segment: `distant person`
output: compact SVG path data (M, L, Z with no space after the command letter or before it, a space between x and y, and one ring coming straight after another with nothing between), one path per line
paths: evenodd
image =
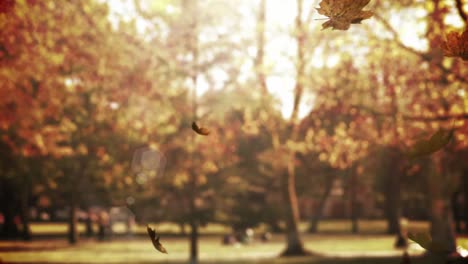
M115 219L114 218L109 215L111 214L105 213L107 214L107 218L108 220L106 226L106 234L108 237L109 238L113 235L113 231L112 229L114 222Z
M254 241L253 240L254 233L253 229L249 228L248 228L241 230L236 233L236 238L240 243L245 244L249 244Z
M86 220L85 219L86 228L86 234L89 238L90 237L94 235L93 224L94 223L92 215L94 214L88 210Z
M247 228L245 231L245 243L249 244L253 242L254 240L254 230L251 228Z
M236 243L237 241L234 235L230 234L226 234L228 235L224 235L223 238L222 244L225 245L232 245Z
M234 234L236 241L241 242L239 243L244 243L245 241L245 232L238 230L234 233Z
M107 229L110 222L109 221L109 216L107 212L103 211L101 211L98 217L98 224L99 228L98 235L98 239L102 241L103 240L105 239L106 235L106 229Z
M132 236L133 234L133 230L136 223L135 222L135 217L133 216L128 216L126 220L127 220L126 222L127 236Z
M400 219L400 230L394 245L395 248L406 249L408 246L408 230L409 222L407 218L403 217L401 218Z
M270 241L272 236L270 232L267 231L262 233L260 238L262 242L266 242Z

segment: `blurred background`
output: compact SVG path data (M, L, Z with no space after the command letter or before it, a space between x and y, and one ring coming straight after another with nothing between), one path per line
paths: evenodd
M441 47L447 34L467 27L468 2L460 0L438 0L372 1L363 9L373 11L375 15L345 30L321 30L326 17L318 14L319 0L241 0L0 0L0 262L103 263L132 263L202 261L246 263L267 259L265 263L329 263L336 255L357 263L376 262L362 257L386 257L378 263L399 263L402 252L420 256L425 250L408 240L408 232L425 232L447 247L448 253L466 255L462 245L468 245L468 66L462 59L444 57ZM416 141L429 137L440 129L455 129L452 140L441 151L411 160L407 154ZM146 234L146 225L154 226L169 254L156 252ZM208 136L197 135L191 128L192 121L211 130ZM277 260L277 256L309 256L304 260Z

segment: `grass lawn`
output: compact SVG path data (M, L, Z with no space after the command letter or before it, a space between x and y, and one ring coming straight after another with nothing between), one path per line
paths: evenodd
M319 233L314 235L304 234L303 238L306 248L314 252L316 256L297 258L276 258L284 248L284 235L274 235L272 240L266 244L258 242L248 245L226 246L221 245L221 236L205 236L200 239L200 257L201 263L238 263L253 264L280 263L297 264L301 263L328 264L388 264L392 263L399 264L401 260L402 251L393 249L394 236L383 235L385 228L385 222L377 220L361 220L359 224L361 233L357 235L350 234L351 223L347 221L335 220L337 221L323 221L319 227ZM10 241L0 241L0 263L129 263L187 263L189 248L188 238L170 236L162 238L162 242L169 252L168 255L157 252L147 238L140 235L127 240L122 237L109 241L99 242L94 239L82 239L78 245L70 246L65 239L67 228L66 224L48 223L33 223L32 228L33 235L45 235L49 234L60 235L60 239L38 239L32 242ZM230 231L227 227L216 225L209 225L201 230L201 234L222 234ZM411 263L429 263L418 256L424 252L418 245L412 244L409 251L415 258ZM163 224L154 225L160 233L179 233L179 227L173 224ZM412 222L408 228L413 231L422 231L427 230L428 226L426 222ZM117 224L113 227L117 233L125 231L125 225ZM137 234L146 234L145 226L137 226L135 230ZM461 246L468 248L468 238L458 240ZM307 223L302 223L299 229L306 231ZM80 224L79 230L84 232L84 225Z
M39 222L31 224L31 230L34 235L55 235L66 234L68 227L67 223L56 223ZM201 234L217 234L226 233L230 231L228 227L218 224L211 224L206 227L201 228ZM163 233L179 233L180 229L178 225L171 223L159 223L155 224L149 224L158 228L158 232ZM126 232L126 227L125 223L120 222L113 224L113 232L117 233L117 234ZM146 225L139 225L134 228L134 232L138 234L146 234ZM78 231L83 233L85 230L85 223L78 223ZM93 228L94 230L98 230L98 226L94 223Z
M328 220L319 222L318 232L324 234L337 234L350 233L351 227L351 222L347 220ZM31 228L33 235L55 235L66 234L68 228L66 223L32 223ZM382 220L360 220L359 223L360 233L369 234L384 234L386 229L386 222ZM229 233L231 228L218 224L210 224L207 226L201 228L200 232L203 234L216 234ZM172 223L159 223L154 225L160 233L180 233L180 227ZM416 231L424 231L429 229L429 223L422 221L411 221L409 225L409 230ZM113 227L114 233L122 233L126 232L126 227L124 223L115 223ZM135 232L139 234L146 234L146 226L140 225L135 227ZM308 223L302 222L300 225L300 230L304 232L308 229ZM79 232L85 232L85 225L81 222L78 226ZM266 229L262 226L256 229L260 232ZM94 230L97 230L97 226L94 224Z
M323 221L320 221L318 227L318 233L347 233L351 232L352 226L351 221L347 220L327 220ZM368 220L364 219L358 221L358 224L360 233L371 234L384 234L386 231L387 223L383 220ZM409 230L414 231L425 231L429 230L429 223L426 221L410 221L408 227ZM308 223L304 222L300 226L300 230L306 231L309 225Z
M366 263L380 264L400 263L401 252L392 248L393 236L369 235L365 236L359 235L305 235L304 240L307 248L321 256L282 259L277 257L285 245L283 236L275 235L270 243L255 243L243 246L223 246L220 242L221 238L211 237L203 237L200 242L200 255L201 263L243 263L247 264L256 263L262 264L271 263L315 263L320 264L345 263L349 264ZM41 240L30 242L12 242L0 241L0 259L5 263L129 263L185 263L188 257L189 247L188 240L183 238L170 237L161 239L170 254L162 254L154 250L149 240L140 238L128 240L121 239L110 241L98 242L94 240L82 240L78 245L72 246L68 245L65 240ZM412 246L409 252L413 255L419 255L423 252L418 246ZM459 241L466 245L468 240ZM417 260L412 263L422 263Z

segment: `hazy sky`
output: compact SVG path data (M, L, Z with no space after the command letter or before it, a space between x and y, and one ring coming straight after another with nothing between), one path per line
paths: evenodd
M291 59L295 53L295 41L286 33L292 29L296 12L296 1L274 0L267 0L267 33L265 63L271 65L271 72L268 76L267 81L270 92L280 100L282 115L289 118L293 105L293 89L295 82L295 72L294 65ZM425 32L424 24L415 25L417 20L426 15L424 10L407 10L391 16L390 23L398 32L403 42L417 49L424 49L426 44L420 36ZM254 10L258 1L250 0L233 0L245 18L239 21L246 30L246 34L255 34L256 19ZM132 18L136 16L132 4L132 0L107 0L110 5L112 12L117 13L122 17ZM339 62L339 56L322 57L320 51L317 51L311 61L313 66L320 67L325 65L332 66ZM299 110L300 117L305 116L313 106L313 95L305 94ZM209 90L209 85L204 79L200 77L197 89L198 96ZM383 34L387 32L372 18L364 22L376 29L377 34ZM304 9L309 10L318 6L318 0L304 0ZM462 24L459 17L455 14L448 17L448 23L455 25ZM220 70L214 73L214 78L222 82L226 74ZM241 72L252 72L252 63L241 67ZM140 30L144 33L145 22L140 19L137 23ZM343 34L360 34L352 28L348 31L343 31ZM251 47L248 52L253 58L255 54L255 48ZM318 19L323 18L313 9L315 13L313 17ZM320 25L324 21L314 21ZM356 35L357 39L363 36Z

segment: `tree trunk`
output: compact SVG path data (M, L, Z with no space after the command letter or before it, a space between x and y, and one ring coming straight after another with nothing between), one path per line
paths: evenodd
M86 236L88 237L92 237L94 235L93 224L91 217L91 214L88 210L88 213L85 224L86 224Z
M464 233L467 234L468 234L468 169L465 169L462 178L463 176L462 185L462 191L464 195L463 204L463 208L464 208L463 212L464 224Z
M296 155L295 151L290 150L290 155L287 167L287 171L282 175L282 189L283 197L286 209L286 218L287 246L285 250L283 251L282 256L295 256L306 255L311 254L305 250L299 234L298 225L300 220L299 213L295 182L295 163ZM294 95L293 108L289 122L289 126L291 130L289 139L293 141L298 140L299 132L299 127L297 123L299 111L299 107L303 94L304 87L303 80L305 73L305 50L306 36L302 18L303 4L303 0L297 0L297 14L295 20L295 28L296 32L295 37L297 48L297 53L296 57L297 61L296 70L296 81L294 89Z
M296 192L295 188L295 178L294 165L291 161L287 172L282 175L283 181L282 187L284 202L285 200L286 214L286 218L287 248L283 251L282 256L291 256L308 255L309 253L304 249L302 241L301 242L298 226L300 218L299 217L299 211Z
M68 240L70 244L76 244L78 241L78 232L77 227L78 223L77 214L77 207L75 199L72 194L72 197L70 198L69 219Z
M268 89L266 79L265 67L264 63L265 51L265 38L266 16L266 0L260 0L259 3L257 15L256 35L257 39L256 45L257 47L257 52L254 61L256 75L262 97L263 98L268 98ZM278 223L277 219L270 217L268 220L268 224L272 232L277 233L282 232L283 228Z
M398 234L400 231L400 192L400 174L398 170L398 161L395 154L393 149L388 149L386 152L387 155L383 155L382 158L387 160L385 166L382 167L385 179L384 181L385 185L384 196L385 194L385 209L387 221L387 233L392 234Z
M29 191L28 184L25 184L22 195L21 200L21 208L22 230L22 236L25 241L28 241L32 239L32 237L30 227L30 223L29 208L28 204L29 198Z
M389 174L391 173L386 173L387 178L388 182L387 188L385 192L385 199L387 223L388 223L387 229L387 233L392 234L399 234L400 230L399 220L400 216L399 200L400 196L399 193L400 191L396 182L399 177L395 175Z
M191 98L192 100L192 113L194 122L197 118L197 92L199 69L199 42L198 21L197 17L198 7L198 0L183 0L183 8L192 15L189 26L190 31L189 35L188 44L189 50L193 57L192 68L192 73L191 80L193 85ZM194 172L197 165L195 162L195 154L192 150L191 155L191 161L192 171L190 174L190 224L191 231L190 236L190 264L194 264L198 263L198 239L199 217L198 210L195 205L195 200L198 194L197 183L197 176ZM195 134L191 133L191 144L195 149Z
M349 184L350 206L350 211L352 226L352 233L356 235L359 231L358 220L358 216L359 212L358 212L357 191L357 175L356 175L354 167L352 165L352 167L348 169L349 175L348 173L349 179Z
M194 264L198 263L198 229L199 227L198 222L196 219L192 218L190 222L191 231L190 238L190 264Z
M19 231L17 225L16 226L13 210L11 210L11 206L6 206L8 207L6 211L4 211L4 223L2 233L2 237L9 239L15 238L18 237Z
M17 238L19 234L18 228L15 222L15 216L16 212L15 208L17 208L17 201L15 198L13 191L14 189L10 181L5 179L1 179L2 184L0 186L0 201L2 201L0 204L0 210L3 214L4 220L3 227L0 234L0 237L8 239Z
M309 233L316 233L318 230L318 224L320 220L322 217L325 204L330 194L333 187L333 184L336 178L335 174L331 175L333 176L328 176L326 180L326 183L324 192L320 198L319 202L318 207L314 215L312 216L310 224L309 229L308 228Z
M186 226L184 222L179 222L178 225L179 223L179 227L181 235L185 236L186 234L187 236L186 227Z
M64 174L69 176L68 189L69 215L68 220L69 224L68 233L68 242L71 244L77 244L79 236L78 229L78 217L77 212L78 208L80 180L84 177L84 171L85 165L83 157L79 157L75 160L70 160L70 167L64 169Z
M85 227L85 231L86 237L90 237L94 236L93 219L93 214L90 208L90 204L91 204L88 199L85 204L86 214ZM129 210L131 210L130 207Z
M457 234L458 234L462 233L462 229L461 225L462 217L459 202L459 198L462 193L461 192L457 190L451 196L451 204L450 202L452 213L453 211L453 220L455 224L455 230Z
M77 210L77 176L78 178L77 172L78 168L74 168L73 170L64 170L69 175L70 179L68 188L69 202L69 209L68 226L69 224L68 233L68 242L71 244L76 244L78 241L78 232L77 225L78 227Z
M386 186L385 191L385 199L387 222L388 224L387 229L387 233L396 235L394 246L397 248L406 248L408 245L407 235L403 233L401 226L401 172L399 168L400 159L399 158L400 154L398 149L391 148L387 151L388 155L384 156L388 161L387 165L383 168L386 170L384 174L386 178L385 182Z
M15 222L15 215L13 207L10 203L4 203L6 204L3 211L4 217L4 222L1 236L5 238L10 239L18 237L19 231L17 226Z
M268 93L266 79L264 64L265 37L266 15L266 0L260 0L258 13L257 16L257 53L255 59L255 69L256 67L257 80L259 83L262 95L266 95Z

